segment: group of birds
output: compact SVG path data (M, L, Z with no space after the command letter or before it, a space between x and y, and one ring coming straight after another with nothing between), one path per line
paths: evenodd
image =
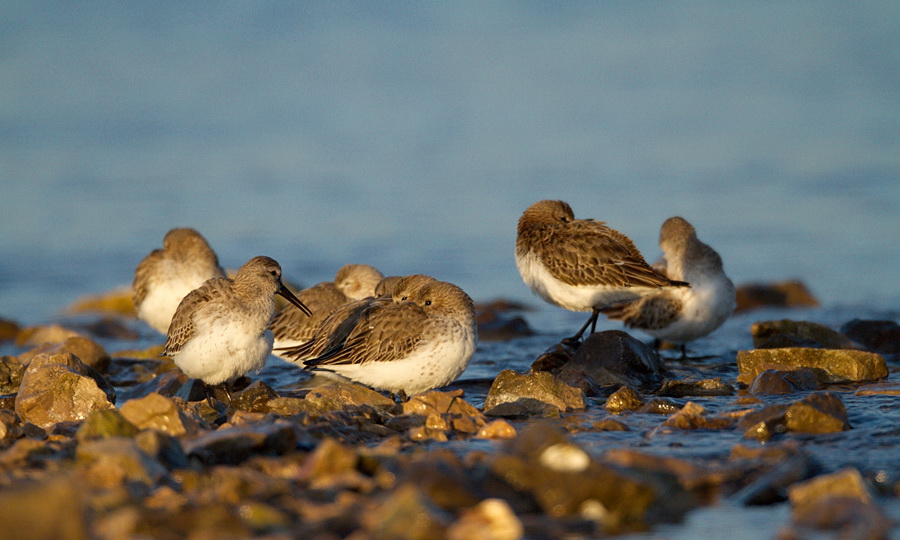
M294 293L283 284L281 266L273 259L262 256L251 258L229 279L205 238L193 228L176 228L166 233L162 249L153 250L136 268L133 285L136 315L167 337L162 355L169 356L186 375L203 383L209 397L215 385L227 391L235 379L261 368L271 353L310 370L359 383L403 397L447 385L462 374L474 353L477 336L475 307L471 298L458 286L421 274L385 277L371 265L353 264L340 268L333 282L321 283ZM515 254L516 264L525 283L544 300L571 311L591 311L590 318L570 340L580 340L589 326L594 332L600 312L658 339L684 344L710 333L722 324L735 308L735 291L716 252L697 238L694 228L683 218L673 216L662 225L659 240L665 258L653 267L646 262L629 238L600 221L575 219L571 208L563 201L542 200L526 209L519 220ZM275 294L290 302L276 313Z

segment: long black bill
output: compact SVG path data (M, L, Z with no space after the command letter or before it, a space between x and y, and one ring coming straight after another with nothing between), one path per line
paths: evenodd
M287 288L282 283L279 289L276 293L282 296L308 316L312 316L312 313L307 306L306 306Z

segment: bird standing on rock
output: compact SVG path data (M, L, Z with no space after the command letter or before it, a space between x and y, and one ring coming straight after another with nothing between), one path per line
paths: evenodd
M274 294L281 295L309 316L309 309L285 287L281 280L281 269L278 263L269 257L259 256L250 260L239 269L234 279L222 278L210 279L184 297L178 307L169 327L163 355L171 357L179 368L190 377L202 381L209 397L210 387L225 383L226 394L230 384L239 377L262 368L273 347L273 335L267 328L275 309Z
M645 295L668 289L689 287L688 283L671 279L648 265L629 238L599 221L575 219L571 207L563 201L541 200L524 211L519 221L516 245L516 264L525 283L547 302L572 311L592 311L591 316L582 328L570 339L577 342L590 325L593 333L601 309L616 303L635 300Z

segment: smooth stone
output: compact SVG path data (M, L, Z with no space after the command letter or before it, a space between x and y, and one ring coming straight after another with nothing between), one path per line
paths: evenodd
M855 345L850 338L824 325L811 322L784 319L780 320L757 322L751 326L751 334L753 338L754 347L758 349L767 348L802 347L807 347L831 349L853 349Z
M482 439L511 439L516 437L517 433L515 428L510 423L503 419L497 419L489 422L480 428L475 437Z
M337 383L313 388L304 398L308 406L307 412L324 412L342 410L363 405L369 405L382 410L394 410L396 406L394 401L378 392L362 385L351 383Z
M85 337L77 331L62 326L57 324L43 326L27 327L20 330L16 338L16 345L21 347L28 346L38 346L47 343L60 343L71 337Z
M882 354L900 354L900 325L890 320L867 320L853 319L841 327L841 332L867 349Z
M144 397L130 400L121 405L120 410L123 417L140 429L153 429L177 437L185 435L196 435L200 430L201 423L197 418L193 418L187 415L174 399L155 393L150 393Z
M135 482L151 487L156 485L169 474L165 467L142 452L135 440L130 438L114 437L102 439L80 441L76 449L76 463L85 469L88 482L95 487L110 488L129 482Z
M235 396L230 405L236 409L254 412L269 412L268 402L275 398L279 397L276 391L262 381L256 380Z
M887 538L891 529L891 523L878 506L865 480L857 469L850 467L828 474L823 474L802 482L795 483L788 488L789 498L793 507L792 518L792 525L820 530L838 530L840 538Z
M462 510L459 519L450 525L447 531L447 540L518 540L524 536L524 528L520 519L504 499L496 498L487 498L472 507Z
M517 310L504 301L496 301L485 304L476 305L476 318L479 339L483 341L507 341L514 338L532 336L534 332L523 317L516 315L510 315L509 312Z
M594 431L630 431L628 425L618 420L611 418L605 418L601 420L593 422L590 428Z
M585 405L581 391L566 384L548 372L534 372L523 374L518 374L511 370L503 370L495 379L485 400L484 407L486 414L491 415L490 411L501 404L514 403L520 400L533 400L554 406L561 412L584 409Z
M692 397L715 396L726 396L734 394L735 390L734 387L722 381L722 378L715 378L694 381L676 380L666 379L656 393L658 396L667 397Z
M297 436L293 424L279 420L268 424L256 425L244 425L227 428L222 427L215 431L202 434L184 443L184 449L189 458L195 458L207 465L220 464L237 465L256 454L271 455L281 455L296 448Z
M814 392L802 400L791 404L785 412L785 424L788 430L793 432L814 433L833 433L851 429L845 407L837 394L830 392Z
M737 355L738 381L749 385L759 373L768 369L785 370L792 370L800 368L815 368L823 370L829 374L829 383L834 384L850 382L865 382L881 380L888 376L887 366L883 357L877 354L865 351L842 349L788 348L779 349L756 349L739 351Z
M133 301L133 289L129 286L119 288L103 294L86 296L77 299L65 309L67 313L74 314L89 312L111 313L133 317L135 314L135 309Z
M884 382L882 383L876 383L860 386L855 393L860 396L883 395L900 396L900 382Z
M101 373L107 373L111 361L110 356L101 345L90 339L82 336L76 335L67 338L61 342L51 342L43 343L34 349L24 352L18 358L24 365L28 366L34 357L40 354L47 354L52 355L64 353L71 353L84 363Z
M571 361L562 366L556 375L564 382L571 385L571 381L580 381L588 378L593 385L598 387L613 386L627 386L643 390L654 390L659 387L662 377L666 370L663 361L651 347L622 331L616 330L609 330L592 334L581 343Z
M736 312L741 312L762 307L817 307L821 304L810 291L805 284L799 281L793 280L784 282L766 283L752 283L740 285L736 289Z
M824 381L829 376L821 369L800 369L787 371L770 369L761 372L755 377L748 390L752 394L786 394L804 391L819 390L825 386Z
M607 398L604 408L611 413L617 414L626 411L631 411L640 409L644 404L643 398L638 391L626 386L622 386Z
M115 437L134 437L139 431L137 427L126 419L124 415L117 409L104 409L94 411L85 419L79 427L76 433L76 437L79 441Z
M45 428L59 422L84 420L93 410L114 408L115 391L101 375L70 353L62 353L54 355L40 354L33 359L26 370L15 401L15 410L22 420Z

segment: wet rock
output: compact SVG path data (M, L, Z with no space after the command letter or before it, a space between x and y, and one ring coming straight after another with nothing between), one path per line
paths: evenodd
M884 515L875 502L869 489L858 470L851 467L831 474L821 475L801 483L795 484L789 488L789 496L793 508L792 521L794 526L825 530L837 530L841 538L887 538L891 529L890 520Z
M280 396L270 387L262 381L256 380L239 393L232 401L231 406L236 409L253 412L269 412L268 402Z
M194 435L200 431L201 422L185 413L183 409L171 398L155 393L151 393L144 397L127 401L120 408L122 416L139 429L153 429L173 436Z
M663 425L680 429L709 429L713 430L730 428L735 422L735 419L728 417L713 417L707 416L705 408L694 402L688 402L676 413L672 415L665 421Z
M127 438L134 437L139 431L137 427L126 419L117 409L103 409L92 412L79 427L76 433L76 437L79 441L115 437L122 437Z
M60 342L50 342L44 343L35 348L20 355L19 360L27 367L33 358L40 354L50 354L71 353L84 363L101 373L106 373L110 364L110 357L102 346L86 337L75 335L67 338Z
M84 420L93 410L114 408L115 392L111 385L98 373L69 352L52 355L42 354L33 358L24 374L15 402L15 409L20 418L41 427L47 427L58 422Z
M324 412L349 409L363 405L369 405L378 409L387 410L393 410L396 405L393 400L367 387L351 383L339 383L315 388L308 393L305 398L307 408L306 412Z
M296 448L297 436L292 423L280 420L269 424L257 425L245 425L228 428L221 428L217 431L206 433L185 443L185 454L205 464L226 464L235 465L241 463L254 454L281 455Z
M298 477L306 482L311 486L318 488L324 488L337 486L360 485L362 481L358 466L360 462L360 457L356 450L333 439L327 438L322 440L306 458Z
M520 402L526 410L533 408L533 401L553 406L559 411L564 412L584 409L585 405L581 391L564 383L548 372L538 372L523 374L518 374L511 370L504 370L494 380L484 404L485 414L500 416L494 409L504 404Z
M738 422L738 427L744 431L744 437L763 441L767 441L776 435L786 432L785 415L788 405L780 404L776 404L767 406L760 410L745 415Z
M478 304L477 309L478 338L483 341L504 341L516 338L534 335L534 331L529 326L525 319L519 316L509 314L510 308L507 303L499 302L495 302L487 304Z
M485 411L485 415L490 417L511 418L546 417L558 418L561 416L559 408L552 404L536 399L530 398L521 398L513 402L509 402L501 403Z
M821 465L807 453L794 440L782 445L772 444L751 447L740 445L733 447L729 461L737 466L735 470L745 473L740 476L742 487L729 498L732 503L746 505L768 505L782 502L788 499L788 489L796 483L807 479L821 472Z
M832 433L850 429L846 409L838 396L830 392L814 392L805 398L788 405L781 404L771 405L759 411L749 413L740 419L738 426L745 431L745 437L767 441L774 435L788 431L807 433Z
M375 539L426 540L445 537L446 531L452 520L450 515L436 506L413 484L403 484L395 490L379 505L366 514L363 519L367 532Z
M62 540L87 540L94 537L89 531L86 506L82 488L74 478L63 476L57 476L43 481L10 487L4 487L0 494L0 536L4 540L23 539Z
M627 386L643 390L655 390L660 385L665 368L663 362L655 351L642 342L619 330L611 330L592 334L579 346L574 358L559 369L557 376L564 382L589 380L598 387L611 386Z
M174 370L165 372L143 383L127 386L119 386L118 395L119 402L126 402L130 400L141 398L153 393L168 397L172 397L176 395L181 388L191 380L184 373L179 370Z
M758 349L739 351L737 355L737 365L739 372L738 381L749 385L757 374L768 369L783 370L793 370L803 368L814 368L823 370L829 374L828 382L832 384L851 382L875 381L886 378L888 374L887 366L883 357L877 354L858 350L801 348L783 348L779 349Z
M504 499L490 498L482 501L473 507L463 511L457 521L450 525L447 531L447 540L517 540L523 537L524 531L522 523Z
M785 394L803 391L818 390L824 388L828 379L827 373L819 369L800 369L788 371L770 369L761 372L755 377L749 388L749 392L753 394Z
M790 281L771 283L751 283L738 286L736 290L736 299L737 303L736 312L740 312L762 307L819 307L819 302L801 281Z
M172 436L160 431L152 430L145 430L138 433L134 438L135 442L143 453L169 469L184 468L188 467L188 460L178 440Z
M682 409L682 405L674 401L662 398L652 398L639 408L637 412L642 413L653 414L670 415L678 412Z
M0 453L0 469L11 470L32 466L35 466L46 458L54 454L54 450L47 441L26 437L17 439L10 447ZM23 427L23 432L28 433L27 425Z
M57 324L45 326L27 327L20 330L16 338L16 345L21 347L28 346L38 346L47 343L60 343L71 337L84 337L76 331Z
M608 397L604 408L610 412L616 414L626 411L630 411L637 410L642 407L644 403L641 395L635 390L624 385Z
M856 391L856 395L864 396L869 395L885 395L900 396L900 382L885 382L881 383L878 383L860 386Z
M15 340L20 330L19 325L14 321L3 318L0 318L0 342L7 341L11 341Z
M564 341L556 344L540 355L532 364L530 368L533 372L543 371L547 371L555 374L564 365L573 359L577 350L569 340Z
M309 408L305 399L292 397L279 397L271 400L266 404L270 412L283 416L291 416L307 412Z
M66 312L70 314L75 314L89 312L106 312L129 316L135 316L135 311L133 300L133 292L131 287L122 287L109 292L98 295L85 296L75 300L73 303L66 308Z
M122 485L126 482L134 482L147 486L153 486L160 482L167 474L167 470L160 464L143 453L133 439L116 437L103 439L79 441L76 451L76 463L84 468L86 479L90 485L101 488L110 488Z
M141 337L139 333L126 325L119 318L104 317L94 321L80 325L79 328L96 337L106 339L112 339L125 341L132 340L136 340Z
M21 383L25 371L25 367L16 357L10 356L0 357L0 395L5 394L13 394L17 392Z
M545 424L534 424L521 432L519 437L509 442L501 453L491 461L491 471L517 490L531 494L545 513L552 517L580 517L597 520L607 532L614 533L647 528L652 523L679 519L695 503L692 497L678 485L677 479L669 475L634 469L624 469L595 462L587 452L569 441L556 429Z
M464 400L462 388L449 392L443 392L434 390L413 396L402 405L402 412L406 415L426 416L425 428L445 430L451 430L457 433L471 435L477 433L487 421L480 411Z
M455 513L464 508L472 507L486 497L484 491L476 478L478 474L465 468L457 456L450 452L438 450L415 455L405 464L398 474L397 485L415 484L429 500L441 508Z
M856 346L848 337L824 325L811 322L782 319L783 320L756 322L751 327L754 347L758 349L794 347L804 347L834 349L852 349Z
M610 418L606 418L594 422L590 428L594 431L630 431L630 428L624 423L618 420Z
M726 396L734 394L735 390L731 385L723 382L721 378L714 378L695 381L676 380L666 379L657 392L657 395L667 397L684 397L693 396L697 397L710 396Z
M0 448L6 447L22 435L23 429L17 415L12 410L6 409L0 409Z
M501 419L497 419L490 422L481 427L476 435L476 438L489 439L510 439L515 438L517 434L515 428L505 420Z
M868 350L879 353L896 355L900 353L900 325L893 321L887 320L867 320L853 319L841 327L841 332L854 341L862 345Z

